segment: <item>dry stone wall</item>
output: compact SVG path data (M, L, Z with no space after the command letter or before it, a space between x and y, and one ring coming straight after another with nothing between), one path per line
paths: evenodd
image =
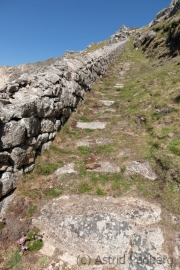
M37 153L48 149L56 134L61 128L70 115L83 100L86 92L90 90L94 81L105 74L110 64L120 53L126 41L122 41L115 44L107 46L94 52L85 54L81 53L75 54L61 60L57 60L54 64L50 65L44 69L30 74L25 73L14 81L7 83L0 91L0 198L6 195L15 188L19 174L30 172L34 167L35 158Z

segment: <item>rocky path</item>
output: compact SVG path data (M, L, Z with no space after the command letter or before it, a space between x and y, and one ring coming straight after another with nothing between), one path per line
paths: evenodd
M36 163L51 164L59 162L56 171L47 176L37 176L37 171L31 177L37 177L35 181L30 181L24 184L24 189L34 190L47 189L54 191L58 188L62 190L62 195L50 200L44 199L38 201L38 211L34 214L32 222L34 226L39 228L44 235L44 247L34 255L34 264L30 263L32 255L24 259L22 268L18 269L55 269L134 269L143 270L180 269L180 217L169 212L157 201L158 177L145 157L148 151L146 143L145 132L134 123L126 113L131 101L127 97L123 99L119 94L123 90L124 84L128 79L133 68L133 63L119 60L102 80L96 83L92 92L87 95L83 104L70 118L64 128L56 138L50 151L45 153ZM143 187L144 182L148 185L154 185L154 200L148 196L148 186L146 191L147 197L139 193Z

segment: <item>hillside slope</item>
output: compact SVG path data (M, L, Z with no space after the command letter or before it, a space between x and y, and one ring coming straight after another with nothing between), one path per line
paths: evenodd
M116 61L112 63L106 75L96 82L90 92L86 94L84 101L70 117L54 140L49 150L42 153L36 159L34 172L21 176L11 202L5 215L5 221L0 221L0 239L3 244L0 260L0 268L5 269L48 269L92 269L169 269L179 270L180 260L180 139L179 131L180 119L179 105L180 101L180 52L179 44L180 26L180 13L175 15L165 18L153 25L136 30L130 39ZM25 235L28 235L24 242L30 249L23 252L18 249L21 245L16 246L16 240ZM116 35L111 40L115 41Z

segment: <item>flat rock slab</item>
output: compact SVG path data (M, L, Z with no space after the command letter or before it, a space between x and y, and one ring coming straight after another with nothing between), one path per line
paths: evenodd
M95 113L105 113L116 112L116 109L112 109L111 108L107 109L101 109Z
M102 162L100 161L96 164L100 165L95 169L91 170L86 170L89 171L97 172L112 173L118 173L120 172L120 168L117 166L115 166L108 162Z
M40 212L40 216L32 221L34 226L39 227L44 235L44 254L50 257L55 253L56 262L66 263L66 265L72 269L80 269L79 267L86 269L125 269L152 270L156 269L161 270L165 269L167 270L172 269L170 263L167 259L159 265L156 259L165 256L169 259L173 255L168 255L164 240L163 233L158 223L161 219L161 208L156 205L135 197L123 197L119 198L107 197L100 197L71 195L73 196L62 196L53 200L42 208ZM51 252L47 253L48 247ZM107 261L105 264L105 257L107 257Z
M126 157L134 155L134 153L132 153L129 149L125 149L121 151L120 152L118 156L119 157Z
M126 166L126 174L130 175L139 174L150 180L154 180L157 179L157 175L153 172L148 162L148 161L143 162L133 161L133 162Z
M91 139L86 139L78 141L76 144L77 148L79 146L85 146L90 147L90 146L95 144L100 145L107 145L113 142L111 141L113 140L109 139L97 138L99 139L89 140Z
M128 126L129 122L127 121L118 121L117 124L124 127L127 126Z
M108 100L100 100L101 103L106 106L110 106L114 104L114 101Z
M119 84L119 83L115 85L114 88L123 88L124 86L124 84Z
M55 171L55 174L58 175L69 174L73 173L77 173L78 172L74 170L74 164L72 163L65 165L62 167L61 167Z
M4 216L2 215L5 214L9 205L13 200L14 198L14 194L12 194L8 196L1 201L0 202L0 215Z
M104 129L108 123L106 122L77 122L77 125L75 125L79 128L84 129L94 129L92 130L97 129Z

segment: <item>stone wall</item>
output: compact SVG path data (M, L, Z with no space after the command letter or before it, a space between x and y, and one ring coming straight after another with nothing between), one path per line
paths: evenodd
M68 57L62 59L31 74L24 73L14 81L7 83L0 91L0 198L6 195L15 188L17 179L19 174L30 172L34 167L35 158L37 153L48 149L56 134L61 128L70 115L83 100L86 92L90 90L94 81L105 74L110 64L120 53L126 41L122 41L115 44L108 46L90 53L80 53L72 54Z

